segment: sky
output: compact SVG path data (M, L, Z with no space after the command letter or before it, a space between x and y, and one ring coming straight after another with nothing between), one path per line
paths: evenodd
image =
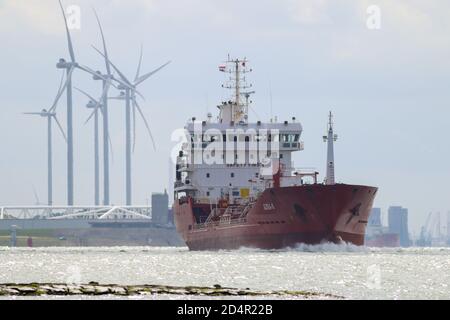
M324 175L327 146L322 142L329 110L335 114L335 131L340 136L335 146L336 179L340 182L372 185L380 188L374 206L381 207L386 219L389 205L400 205L410 210L410 231L417 235L429 212L445 213L450 210L449 184L450 178L450 89L450 3L446 0L260 0L256 1L168 0L63 0L64 8L74 5L80 7L80 28L71 30L78 62L104 72L103 60L90 46L102 46L92 7L97 10L103 25L111 60L129 77L135 77L141 43L144 48L143 72L150 71L171 59L173 63L138 87L146 99L140 103L155 135L157 148L153 149L142 122L138 120L136 149L133 155L133 198L135 204L146 204L152 193L168 189L170 152L177 142L171 142L171 134L193 116L204 118L207 112L217 113L217 105L230 94L221 88L224 77L217 68L228 57L247 57L254 71L248 78L256 92L253 98L253 120L267 121L272 114L282 121L295 117L303 124L305 149L294 156L297 167L315 167ZM41 203L46 201L46 127L44 119L22 115L50 107L57 91L61 73L54 66L60 57L69 58L63 21L57 0L0 0L0 201L0 205L35 205L34 187ZM86 98L74 92L75 176L75 202L80 205L93 204L93 123L84 124L89 115ZM125 110L122 101L110 102L111 133L113 152L111 171L111 196L113 204L121 204L125 201L124 166ZM66 149L64 140L54 128L54 204L66 204ZM74 85L99 98L101 91L100 84L77 70L73 78ZM58 117L65 127L65 98L58 105ZM378 28L373 27L374 15L373 6L379 10Z

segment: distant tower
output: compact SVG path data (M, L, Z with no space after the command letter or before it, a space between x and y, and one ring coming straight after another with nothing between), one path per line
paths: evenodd
M17 231L18 227L16 225L12 225L10 228L10 247L16 247L17 245Z
M382 226L381 213L381 209L379 208L373 208L369 217L368 225L371 226L381 227Z
M168 223L169 207L169 197L167 192L166 189L164 193L153 193L151 202L152 208L152 219L153 223L161 225L165 225Z
M410 245L408 225L408 209L400 206L391 206L388 210L388 222L389 232L398 234L400 239L400 246L404 247L408 247Z
M330 110L329 117L328 130L328 134L327 136L323 136L324 142L327 142L327 153L326 176L325 183L328 185L334 185L335 183L335 174L334 151L334 142L337 141L337 136L333 131L333 116L331 111Z

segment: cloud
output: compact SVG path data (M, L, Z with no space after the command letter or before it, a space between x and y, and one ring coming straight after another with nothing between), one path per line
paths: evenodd
M32 29L41 33L51 35L62 33L60 29L55 27L62 23L61 15L58 15L58 6L56 1L40 0L3 0L0 5L0 33L11 33L11 30L23 28Z

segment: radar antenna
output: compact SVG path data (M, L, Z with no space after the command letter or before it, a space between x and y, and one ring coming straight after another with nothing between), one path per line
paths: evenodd
M245 105L245 112L248 116L250 104L253 102L250 100L249 100L251 96L252 95L256 93L255 91L249 91L251 92L246 91L248 92L243 92L240 94L244 96L246 100Z
M247 68L248 61L246 58L242 59L232 59L229 57L225 64L219 66L219 71L230 74L226 82L226 83L221 86L224 88L229 89L233 92L231 100L228 102L224 102L222 106L218 106L221 110L221 121L231 121L236 123L248 121L248 99L253 92L248 93L248 97L242 91L252 87L252 85L247 83L246 78L246 74L251 72L254 70ZM246 102L244 103L241 98L242 94L247 98Z

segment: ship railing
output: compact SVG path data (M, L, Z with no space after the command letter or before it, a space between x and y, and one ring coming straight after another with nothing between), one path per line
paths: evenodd
M240 216L241 219L244 219L250 211L252 208L254 204L254 202L249 203L246 207L245 207Z
M240 209L239 207L229 207L225 210L224 215L234 215L242 211Z
M234 150L244 151L247 150L258 150L257 143L257 139L253 142L247 141L235 141ZM298 142L278 142L280 147L285 150L300 151L304 151L304 142L300 141ZM190 150L197 151L201 151L207 148L212 142L210 140L205 142L196 142L186 143L182 146L184 150L188 149L190 146ZM221 143L226 147L226 142L218 142ZM262 142L267 142L264 140L259 140ZM272 142L268 141L270 143Z
M240 225L247 223L247 219L245 218L241 218L237 219L231 219L223 221L212 221L203 223L199 223L195 225L194 225L193 229L195 230L199 230L206 229L213 227L227 226Z

